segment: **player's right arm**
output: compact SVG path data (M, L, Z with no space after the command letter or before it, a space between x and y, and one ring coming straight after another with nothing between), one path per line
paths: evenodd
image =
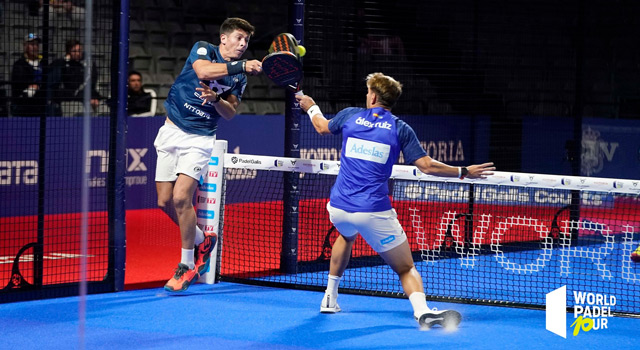
M325 118L320 109L315 102L310 96L304 95L296 95L295 97L300 104L300 106L309 116L312 124L317 132L322 135L331 134L329 127L329 121Z
M234 75L240 73L246 73L252 75L257 75L262 71L261 62L256 60L243 60L220 63L216 63L212 62L213 56L208 43L203 41L200 41L194 45L189 56L193 60L192 67L196 74L199 80L216 80L229 75Z
M256 60L248 60L235 61L224 63L214 63L209 60L198 58L192 65L193 69L200 80L216 80L226 76L236 74L240 72L244 72L250 75L259 75L262 71L261 62ZM240 65L240 71L234 71L236 65ZM232 74L228 73L231 68Z

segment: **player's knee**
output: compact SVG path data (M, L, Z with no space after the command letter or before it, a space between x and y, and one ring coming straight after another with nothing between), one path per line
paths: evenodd
M412 264L401 264L403 265L396 266L396 273L400 276L407 274L412 274L415 269L414 265Z
M178 210L182 209L189 208L192 206L191 199L191 197L189 197L181 195L174 195L173 198L173 203L174 207Z
M160 209L166 212L170 208L170 204L172 200L169 198L158 198L157 204Z

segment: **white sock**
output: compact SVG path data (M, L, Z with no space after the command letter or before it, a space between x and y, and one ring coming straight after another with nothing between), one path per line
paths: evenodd
M413 308L415 317L418 318L422 315L430 310L427 305L426 300L425 293L419 292L413 292L409 297L409 299Z
M195 243L195 245L197 245L201 244L204 240L204 234L202 230L197 226L196 225Z
M334 296L338 296L338 289L341 277L329 274L328 276L328 280L326 292Z
M194 249L186 249L182 248L182 254L181 263L186 265L190 268L188 269L193 269L195 268L194 255Z

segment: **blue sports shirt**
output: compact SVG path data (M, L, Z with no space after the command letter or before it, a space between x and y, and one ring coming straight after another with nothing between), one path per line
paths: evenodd
M368 109L351 107L341 111L329 121L329 129L333 135L342 133L341 167L336 182L332 188L330 196L330 202L333 207L349 212L375 212L388 210L392 208L388 193L388 180L391 174L393 166L402 150L406 163L412 163L426 154L412 128L389 111L380 107Z
M204 41L199 41L193 47L180 74L176 79L169 92L164 105L170 120L181 129L188 133L210 136L215 135L218 121L221 116L216 110L212 103L201 105L203 101L200 97L200 92L196 91L196 87L200 87L198 78L192 66L197 59L204 59L216 63L227 63L222 57L217 46ZM219 94L221 98L225 98L232 94L240 101L248 80L243 72L232 76L226 76L217 80L203 81L203 83L208 84L212 90Z

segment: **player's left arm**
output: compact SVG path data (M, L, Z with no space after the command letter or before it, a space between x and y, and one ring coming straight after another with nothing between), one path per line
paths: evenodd
M421 172L432 175L444 177L450 177L469 178L473 179L484 178L493 174L493 170L495 170L494 164L491 162L463 167L457 167L451 166L431 158L430 156L426 155L413 162L413 163Z
M205 105L207 103L211 103L223 119L227 120L231 120L235 116L237 107L239 104L239 100L237 96L233 94L229 94L229 95L226 99L222 98L207 85L200 81L199 83L201 87L196 89L196 91L199 91L202 99L203 99L202 105Z
M475 178L484 178L487 176L492 175L495 168L492 163L487 163L462 167L451 166L434 159L428 156L420 144L418 139L413 129L401 120L398 120L397 124L399 140L402 146L402 151L407 162L415 165L421 172L432 175L444 177Z

